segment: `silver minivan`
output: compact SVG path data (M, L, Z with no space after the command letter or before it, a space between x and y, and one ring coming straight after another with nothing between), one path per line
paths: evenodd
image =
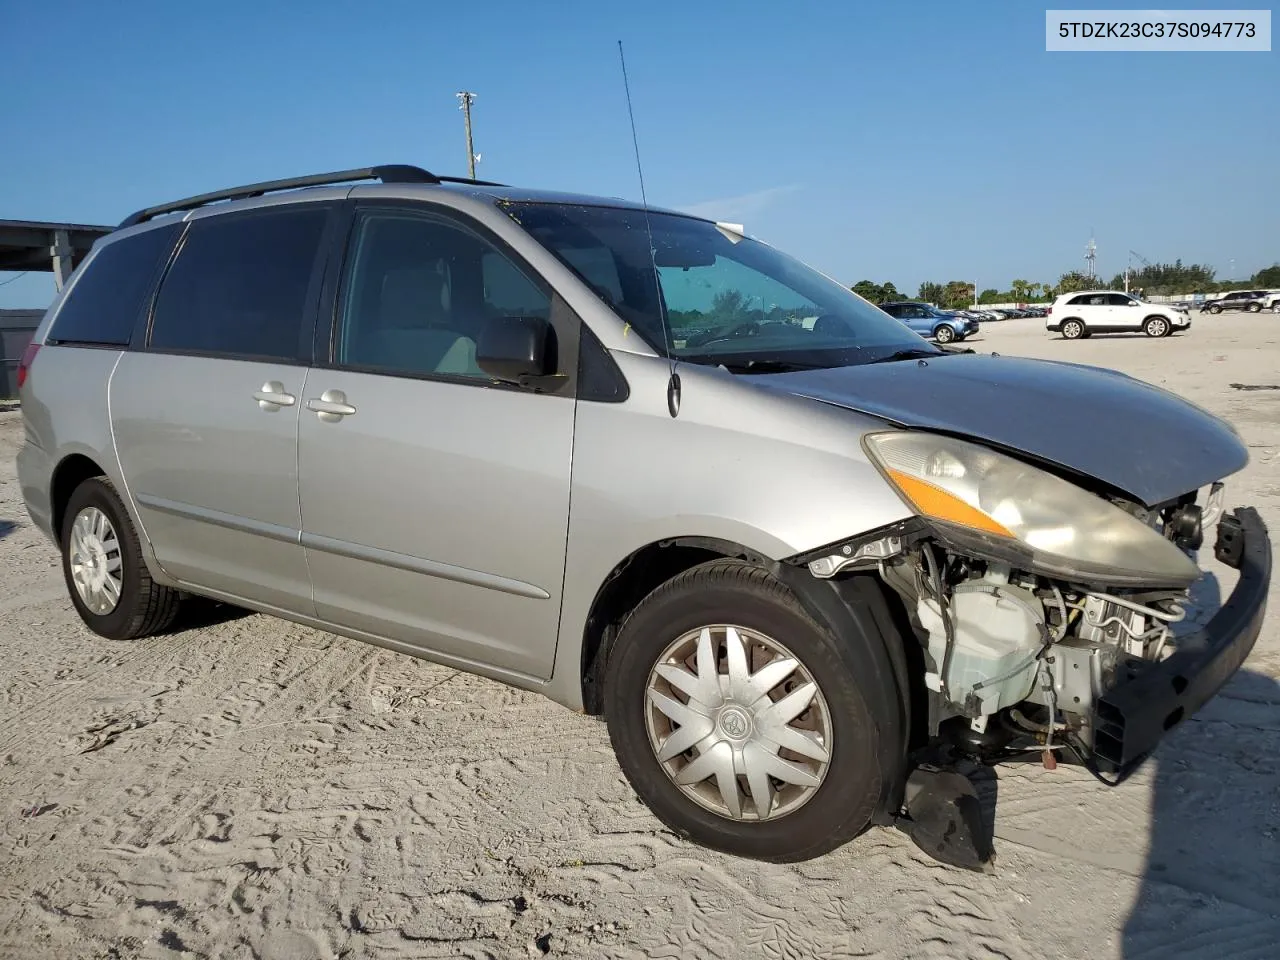
M170 628L185 596L202 595L485 675L605 719L620 766L639 795L674 832L721 851L778 862L819 856L875 824L901 826L941 860L976 867L989 857L959 761L1077 763L1112 783L1127 777L1168 731L1211 699L1252 650L1264 613L1272 557L1267 531L1253 508L1228 509L1222 480L1247 464L1247 449L1230 425L1166 391L1109 370L935 346L841 285L729 224L613 199L540 192L386 166L249 185L140 210L99 242L49 309L20 366L20 400L27 438L17 462L28 513L59 546L71 601L91 631L125 641ZM1223 608L1199 630L1182 625L1206 532L1217 558L1240 572Z

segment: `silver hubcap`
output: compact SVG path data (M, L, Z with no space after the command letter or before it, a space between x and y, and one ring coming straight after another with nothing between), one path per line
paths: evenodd
M755 821L775 819L793 812L809 800L823 782L829 765L832 745L830 712L818 684L794 655L774 639L742 627L715 625L685 633L666 649L650 673L647 688L646 725L650 743L665 772L686 796L710 811L734 820Z
M1154 335L1159 336L1165 333L1167 325L1164 320L1154 320L1151 324L1151 331Z
M1064 333L1070 338L1074 338L1078 336L1082 328L1078 323L1072 322L1067 324Z
M73 523L69 545L71 576L80 599L91 612L104 616L114 610L120 600L122 585L122 561L118 536L107 516L100 509L90 506L80 511Z

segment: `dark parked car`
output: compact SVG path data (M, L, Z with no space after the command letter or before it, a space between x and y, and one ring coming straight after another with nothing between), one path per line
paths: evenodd
M1233 291L1220 298L1207 300L1201 305L1201 311L1217 314L1227 310L1244 310L1250 312L1257 312L1261 311L1268 296L1268 291L1262 290L1247 290L1245 291Z

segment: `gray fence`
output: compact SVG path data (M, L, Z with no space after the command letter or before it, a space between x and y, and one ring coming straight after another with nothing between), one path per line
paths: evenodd
M42 318L43 310L0 310L0 358L3 362L0 366L0 400L15 398L17 394L17 370L19 362Z

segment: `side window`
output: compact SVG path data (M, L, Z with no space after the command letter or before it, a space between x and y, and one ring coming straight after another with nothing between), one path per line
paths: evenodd
M506 315L550 319L551 299L490 242L456 224L421 213L382 211L360 215L354 232L340 298L340 324L334 360L339 365L403 375L447 375L489 380L476 364L476 347L486 321Z
M310 204L298 207L257 211L248 214L216 216L194 222L159 292L148 345L157 350L268 360L297 360L300 356L309 292L329 208Z
M54 319L49 335L50 341L70 343L122 346L127 345L163 260L168 254L181 228L178 223L163 227L154 228L105 244L84 266L84 273L76 281Z
M1135 301L1130 297L1119 293L1107 294L1108 305L1126 307Z
M1079 295L1069 301L1069 305L1075 306L1088 305L1092 302L1092 298L1086 295Z

